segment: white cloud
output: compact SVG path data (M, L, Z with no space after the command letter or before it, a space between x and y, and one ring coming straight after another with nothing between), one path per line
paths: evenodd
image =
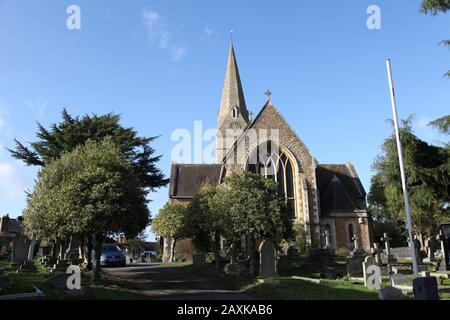
M158 13L149 9L145 9L143 12L143 18L151 41L156 44L158 48L168 50L171 56L174 61L178 61L185 55L186 51L186 47L181 45L174 41L172 35L168 28L167 18L163 17Z

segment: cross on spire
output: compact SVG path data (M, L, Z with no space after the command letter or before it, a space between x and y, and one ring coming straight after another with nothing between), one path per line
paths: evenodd
M267 89L265 93L264 93L267 97L268 101L270 101L270 96L273 94L268 90Z

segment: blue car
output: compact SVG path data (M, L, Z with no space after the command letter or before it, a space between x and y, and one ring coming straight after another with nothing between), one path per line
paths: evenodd
M126 259L125 255L116 244L103 244L102 246L102 250L101 254L100 261L101 266L109 267L110 266L116 266L125 267L126 265ZM93 251L92 254L92 260L95 261L95 251Z

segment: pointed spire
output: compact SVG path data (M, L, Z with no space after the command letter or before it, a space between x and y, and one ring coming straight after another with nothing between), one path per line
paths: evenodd
M235 55L232 38L230 40L230 48L229 53L228 62L220 106L218 124L220 126L222 122L229 114L234 107L238 107L240 115L242 115L243 119L248 123L248 111L246 105L238 68L236 60Z

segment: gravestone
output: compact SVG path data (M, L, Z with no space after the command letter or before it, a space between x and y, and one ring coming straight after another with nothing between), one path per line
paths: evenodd
M375 265L382 266L382 262L381 253L383 253L383 249L380 247L379 243L374 243L373 247L371 249L371 253L374 258Z
M19 265L27 261L29 249L30 242L23 233L18 233L13 239L12 244L11 263L19 263Z
M65 272L67 269L69 265L69 261L67 260L61 259L57 261L57 262L53 267L53 272Z
M380 240L385 242L385 248L387 260L387 264L389 264L397 262L397 260L391 253L390 241L391 239L388 234L389 233L384 233L382 238Z
M380 300L403 300L404 298L402 291L391 286L388 286L383 288L378 291L378 295Z
M429 262L433 262L436 261L435 256L436 247L435 246L435 240L433 237L429 237L428 239L427 237L427 257Z
M410 265L393 265L392 264L391 269L394 274L411 274L412 272L412 266Z
M359 239L360 238L355 235L352 239L354 243L354 248L352 252L351 251L351 255L356 256L360 255L358 256L364 255L364 253L360 246Z
M327 250L331 248L331 240L330 233L326 228L324 232L325 240L325 245L324 249L328 249Z
M19 270L16 271L19 273L33 273L37 272L37 269L33 261L27 261L20 265Z
M414 246L416 257L417 262L419 265L423 264L423 257L421 248L421 244L417 236L414 236Z
M364 262L364 268L363 266L364 276L364 284L367 288L372 289L380 289L381 287L381 270L379 266L374 264L372 264L366 265L366 262Z
M442 227L441 230L438 235L437 238L440 242L441 244L441 262L440 260L438 271L447 271L447 263L448 259L447 255L448 253L446 249L447 239L446 239L442 230Z
M395 274L391 276L391 284L393 287L400 288L411 288L412 290L412 284L413 286L412 280L405 276L406 275L399 274Z
M277 253L274 245L272 239L266 239L261 243L259 248L260 258L260 268L259 277L269 277L278 275L277 266Z
M363 270L363 262L364 256L359 255L353 256L351 255L346 257L346 268L347 276L351 277L355 276L359 276L363 275L364 271Z

